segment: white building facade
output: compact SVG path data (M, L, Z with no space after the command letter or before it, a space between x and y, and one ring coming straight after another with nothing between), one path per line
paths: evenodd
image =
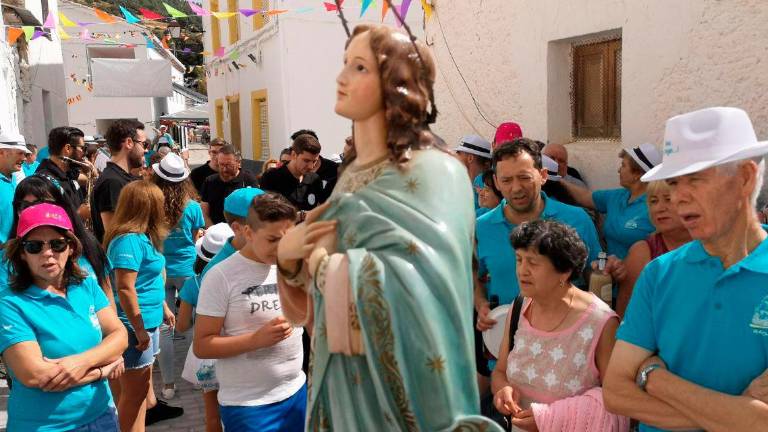
M346 36L336 12L327 12L319 1L295 0L286 3L264 0L204 0L203 8L214 11L235 11L240 8L266 10L289 8L288 12L276 15L258 14L247 18L240 14L228 19L204 17L206 51L213 52L224 46L225 57L205 57L210 72L207 81L210 115L211 137L221 137L240 148L245 158L259 160L277 157L282 149L290 145L290 135L298 129L311 129L317 132L325 155L342 153L345 138L351 134L351 122L335 114L336 77L341 69ZM371 7L361 19L360 2L347 1L344 8L351 29L359 22L381 22L381 2L377 2L378 7ZM415 1L406 19L417 35L423 34L423 12ZM390 11L384 22L393 26L395 19Z
M151 35L153 47L148 47L144 34L152 34L142 26L127 23L120 17L115 17L117 22L109 24L100 21L91 8L64 0L60 0L60 9L70 21L97 23L87 26L91 35L97 35L90 40L82 40L81 35L82 27L64 28L72 37L62 42L67 98L73 101L67 107L70 125L82 129L87 135L104 134L111 123L117 119L136 119L148 125L157 127L158 119L163 115L172 114L186 109L189 101L182 92L173 90L174 85L183 87L184 66ZM149 96L152 91L137 87L128 89L120 95L107 96L98 88L99 82L94 80L94 61L104 60L140 60L139 64L148 65L150 61L162 61L170 63L170 73L144 79L145 87L153 87L155 81L161 81L158 86L167 89ZM121 77L117 74L102 85L121 86ZM105 41L103 34L109 34L112 43ZM142 94L142 96L129 96L132 94ZM92 86L91 92L87 86Z
M453 145L462 135L476 133L492 139L495 125L508 120L521 124L525 136L543 141L567 144L572 165L579 169L593 188L617 187L618 150L648 141L660 146L667 117L710 106L738 106L749 112L760 139L768 138L768 37L768 33L760 30L768 20L768 2L748 0L719 1L715 0L576 0L568 2L557 0L486 0L482 2L436 1L435 13L428 23L426 40L433 48L438 64L437 104L441 112L435 130Z

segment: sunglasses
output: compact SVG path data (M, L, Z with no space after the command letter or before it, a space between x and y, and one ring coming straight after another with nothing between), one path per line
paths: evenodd
M48 244L53 252L58 253L64 252L67 248L69 246L70 240L66 239L53 239L48 241L38 240L28 240L22 241L22 246L25 252L29 254L37 254L41 253L45 245Z

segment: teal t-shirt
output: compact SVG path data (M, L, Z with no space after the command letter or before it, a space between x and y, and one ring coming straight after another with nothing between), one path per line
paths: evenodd
M135 287L138 303L145 328L149 330L157 327L162 323L163 315L163 304L165 296L165 290L163 276L163 270L165 266L165 257L155 249L147 235L142 233L130 233L121 235L112 240L108 247L107 254L114 270L121 269L138 272ZM117 304L118 317L129 330L134 330L119 302L119 298L117 294L117 284L113 281L113 290Z
M211 260L204 268L200 275L201 281L205 275L212 267L234 254L237 250L233 247L231 243L234 237L232 237L227 240L225 244L222 248Z
M49 149L47 146L42 148L38 151L37 159L35 160L40 161L49 158Z
M8 290L10 290L10 278L11 264L5 258L5 250L0 250L0 298ZM86 272L88 278L90 279L98 285L98 280L90 263L83 255L78 258L78 264L82 270ZM105 272L110 275L112 269L111 264L108 259L107 259Z
M44 357L55 359L84 352L98 345L102 340L102 333L96 312L108 307L108 301L100 287L91 278L85 278L82 283L70 285L65 298L33 286L21 293L9 293L0 299L0 353L21 342L37 342ZM70 430L91 422L105 413L113 403L106 379L79 386L60 392L46 392L40 389L27 387L15 378L8 403L8 431L57 431Z
M656 354L666 363L670 372L690 382L709 389L735 396L741 395L753 380L768 369L768 238L747 256L727 269L723 267L721 260L708 254L699 240L692 241L651 261L642 271L637 281L623 321L617 330L616 338ZM641 423L640 431L656 431L661 430Z
M22 163L22 169L26 177L31 176L35 173L37 169L40 164L40 162L36 160L36 161L30 164L26 161Z
M12 179L0 173L0 244L5 243L9 238L14 216L12 206L15 189Z
M193 233L205 225L204 219L200 204L193 200L189 200L177 225L170 232L164 243L163 249L166 261L166 276L170 278L189 277L194 276L194 271L193 269L196 258L196 252Z
M505 199L499 206L479 218L476 225L477 255L479 263L479 273L483 275L487 274L491 277L486 287L488 298L493 295L499 296L499 305L510 304L519 293L519 286L516 273L516 262L515 253L510 240L511 231L517 226L508 222L504 215ZM555 220L571 227L576 231L588 249L588 259L587 264L597 259L598 253L602 251L595 226L586 212L581 208L568 205L548 197L542 191L542 198L546 201L540 219Z
M187 279L184 283L179 293L179 298L183 301L189 304L194 307L196 307L198 301L200 286L202 278L200 275L196 275Z
M592 195L596 210L605 215L603 230L607 245L607 254L616 256L620 259L624 259L632 245L637 242L645 239L656 230L649 217L645 193L629 203L630 191L621 187L620 189L594 191Z

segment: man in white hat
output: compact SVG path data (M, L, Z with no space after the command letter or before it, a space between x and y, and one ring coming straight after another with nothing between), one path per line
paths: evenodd
M666 126L663 163L648 171L642 181L666 180L670 187L672 204L694 240L648 264L639 277L623 321L617 333L617 340L603 385L605 404L610 411L639 419L642 431L703 429L708 430L748 431L767 430L768 423L768 294L768 233L757 221L754 203L763 180L768 142L758 142L750 120L743 110L732 108L710 108L670 118Z
M479 204L478 197L479 192L484 186L482 179L482 174L491 167L491 143L479 136L475 135L468 135L461 138L459 145L455 148L456 156L465 166L469 176L473 184L474 200L477 216L484 214L487 209L482 209Z
M0 244L5 243L8 239L10 233L13 220L13 211L12 204L15 188L12 179L13 174L20 171L26 155L29 151L26 146L24 137L20 134L8 131L0 131Z

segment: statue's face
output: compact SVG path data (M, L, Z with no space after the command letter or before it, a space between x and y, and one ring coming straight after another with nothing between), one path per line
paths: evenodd
M370 46L370 32L365 32L355 37L350 43L345 53L343 67L337 78L337 100L335 108L336 113L354 121L361 121L369 118L383 109L381 83L378 66L375 56Z

